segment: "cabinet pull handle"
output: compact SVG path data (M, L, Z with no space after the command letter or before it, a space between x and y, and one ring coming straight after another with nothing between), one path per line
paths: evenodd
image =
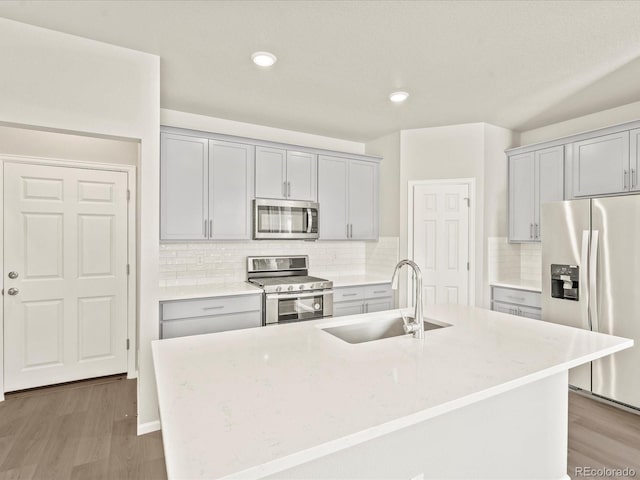
M206 219L204 221L204 238L208 238L208 223Z
M349 237L352 238L353 238L353 225L351 224L349 224L349 231L350 229Z
M628 189L628 171L626 170L624 170L623 175L623 189Z
M631 187L634 188L636 187L637 183L637 172L635 168L633 169L631 169L631 177L632 175L631 183Z
M210 219L209 222L209 237L210 239L213 235L213 230L212 219Z
M219 305L221 306L204 307L201 309L206 310L216 310L223 309L224 307L224 305Z
M291 197L291 185L289 181L287 183L287 197Z
M507 298L518 301L525 301L525 298L523 297L518 297L510 295L507 295Z
M540 231L539 224L536 223L534 224L535 228L535 239L539 239L540 238L539 233Z
M530 239L533 239L533 223L530 223Z
M380 290L372 292L375 294L379 294L386 293L386 290Z
M346 224L346 238L349 238L349 224Z
M286 181L283 181L282 188L282 196L286 198L287 196Z
M345 294L341 295L344 297L348 297L355 296L358 294L356 293L351 293L347 294Z

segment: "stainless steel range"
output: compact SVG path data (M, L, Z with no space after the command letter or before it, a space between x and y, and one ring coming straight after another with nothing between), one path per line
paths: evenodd
M325 279L314 277L308 275L308 255L294 256L247 257L247 281L264 289L263 300L263 325L279 324L327 317L333 315L333 283Z

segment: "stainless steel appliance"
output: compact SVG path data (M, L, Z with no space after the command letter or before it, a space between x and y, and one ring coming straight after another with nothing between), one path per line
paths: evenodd
M569 371L569 382L573 387L589 391L598 396L640 409L640 195L622 196L546 203L541 206L542 244L542 318L547 321L634 339L636 343L634 347Z
M249 282L260 287L264 290L263 299L263 325L279 324L327 317L333 315L333 285L331 281L316 277L308 276L308 255L294 256L247 257L247 278Z
M319 210L318 203L303 201L277 200L266 199L254 199L254 239L296 239L313 240L318 239L318 214Z

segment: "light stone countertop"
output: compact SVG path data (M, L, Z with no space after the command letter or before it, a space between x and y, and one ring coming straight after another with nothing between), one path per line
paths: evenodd
M386 319L398 312L384 312L187 337L152 342L168 479L235 478L260 478L395 431L541 379L633 345L631 340L466 306L431 306L425 316L453 326L428 332L423 343L407 335L353 345L322 331L323 327Z
M493 286L509 288L530 291L534 292L541 293L541 285L538 283L522 281L514 281L512 282L491 282L490 285Z
M163 287L159 287L159 301L165 301L191 299L225 296L231 296L253 294L262 294L262 289L245 282L231 282L233 283L219 284L191 285Z

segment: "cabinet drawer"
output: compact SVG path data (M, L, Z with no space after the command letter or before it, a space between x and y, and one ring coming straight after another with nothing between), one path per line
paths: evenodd
M334 303L333 317L338 317L342 316L355 315L364 313L364 304L360 301L346 301L336 304Z
M221 297L209 298L198 300L174 301L162 303L161 317L162 321L177 319L208 316L251 311L261 311L261 294L255 295L245 295L229 297Z
M541 293L528 291L498 287L492 287L492 300L500 302L504 302L537 308L541 308Z
M390 283L388 284L372 285L364 287L364 298L374 298L393 297L393 291Z
M348 287L334 288L334 293L333 297L334 303L346 301L361 300L365 297L365 288L358 286L356 287Z
M524 306L520 306L519 308L518 306L518 314L523 317L539 320L541 320L541 309L528 307Z
M365 313L370 313L382 311L390 310L394 308L393 301L391 298L387 297L388 298L375 299L371 299L366 301L364 307Z
M165 339L193 335L211 333L256 327L262 326L261 311L253 311L203 317L171 320L161 322L161 327L160 338Z
M493 301L491 306L491 310L503 313L505 313L513 315L518 315L518 307L515 305L498 302Z

